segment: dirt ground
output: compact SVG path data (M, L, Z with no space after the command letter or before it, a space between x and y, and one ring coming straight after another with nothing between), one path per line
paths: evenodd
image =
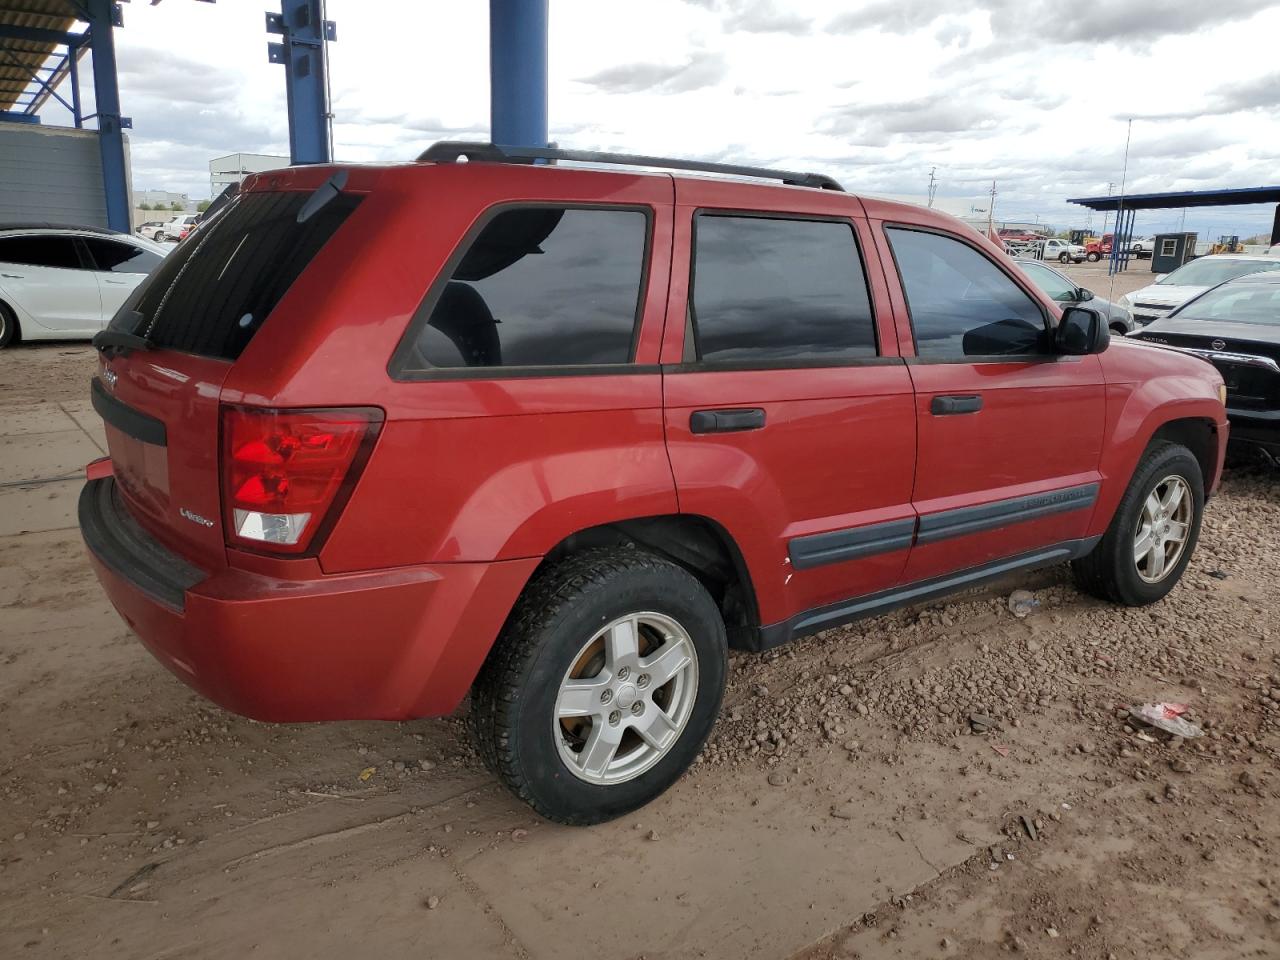
M1280 476L1236 468L1208 510L1200 548L1181 586L1148 610L1120 610L1078 595L1063 568L1025 575L992 588L829 632L766 656L734 654L724 713L699 763L666 797L631 817L590 830L548 825L510 797L484 772L457 719L394 724L267 725L240 719L203 702L147 656L101 595L84 559L74 517L78 468L100 453L101 431L86 401L93 351L73 343L0 351L0 958L423 957L439 958L984 958L1008 954L1047 958L1280 957ZM1206 732L1200 739L1167 741L1123 720L1123 706L1142 701L1183 701ZM1032 590L1039 607L1023 620L1009 612L1012 589ZM1082 267L1070 271L1106 297L1103 271Z

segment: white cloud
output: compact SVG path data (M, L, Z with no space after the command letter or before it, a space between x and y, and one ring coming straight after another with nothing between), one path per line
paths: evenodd
M552 0L550 112L553 139L569 147L678 155L821 170L866 193L923 194L930 168L936 164L943 194L976 196L998 180L997 213L1081 226L1086 215L1064 198L1101 193L1121 179L1127 118L1136 116L1128 177L1132 191L1255 185L1280 178L1280 77L1274 69L1274 37L1280 35L1280 7L1272 0L1209 4L1203 0L1065 5L1055 0L993 0L966 7L947 0L799 3L782 0L654 0L626 3ZM124 112L133 117L132 152L135 185L207 194L207 160L236 151L287 152L283 67L268 64L261 3L175 3L128 5L117 39ZM331 48L337 156L349 160L404 160L438 138L484 139L488 125L488 3L328 0L340 39ZM1232 232L1251 233L1270 225L1270 210L1188 213L1188 224L1233 224ZM1139 229L1179 217L1173 212L1139 215Z

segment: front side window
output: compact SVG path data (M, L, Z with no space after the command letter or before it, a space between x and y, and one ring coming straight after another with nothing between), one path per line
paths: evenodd
M424 323L420 315L415 321L399 365L403 371L438 369L609 365L630 363L638 316L647 244L648 218L642 211L541 206L504 210L491 219L467 249L446 284L422 306L430 311Z
M700 215L695 222L695 238L688 328L694 342L693 357L686 347L686 359L704 363L742 363L843 362L877 356L875 329L864 272L851 223L717 215Z
M1010 278L977 250L954 238L928 232L899 228L886 229L907 300L918 355L925 359L943 359L1034 354L1047 350L1047 337L1044 316L1038 304Z
M51 235L28 235L0 239L0 262L36 267L46 267L66 269L81 269L82 265L74 245L73 238Z
M162 258L158 255L142 248L119 241L90 238L84 239L98 270L104 272L142 274L147 274L159 264Z
M1051 268L1039 264L1019 261L1019 265L1036 286L1057 302L1074 302L1077 298L1077 288L1072 282Z

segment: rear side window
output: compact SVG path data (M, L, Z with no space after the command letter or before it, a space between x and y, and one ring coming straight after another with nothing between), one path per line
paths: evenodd
M152 252L121 241L106 240L86 237L83 241L89 249L98 271L118 273L146 274L160 264L162 257Z
M82 265L74 245L74 241L69 237L46 235L33 235L0 239L0 262L4 262L29 266L71 269L81 269Z
M300 223L298 215L312 194L305 192L243 193L190 238L179 245L137 289L113 319L111 327L139 333L160 347L227 360L236 359L292 284L359 204L361 196L339 193Z
M430 294L415 318L393 366L397 375L466 368L549 367L627 364L631 360L641 298L648 237L648 216L641 211L540 206L504 210L489 220L458 261L446 283Z
M876 333L862 264L851 223L718 215L700 215L695 221L694 263L688 322L694 349L691 357L686 336L686 361L709 363L742 363L841 362L877 356Z
M918 356L928 359L958 359L970 356L1001 356L1039 353L1046 349L1046 323L1040 307L1015 282L978 251L957 239L922 231L892 228L886 229L907 301Z

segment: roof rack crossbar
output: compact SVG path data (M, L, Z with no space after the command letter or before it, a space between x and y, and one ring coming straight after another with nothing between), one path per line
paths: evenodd
M508 163L531 163L537 160L576 162L662 168L777 180L785 184L818 188L843 192L843 187L834 179L826 175L702 161L603 152L508 146L482 142L440 141L429 147L416 158L418 162L453 163L464 157L470 161Z

